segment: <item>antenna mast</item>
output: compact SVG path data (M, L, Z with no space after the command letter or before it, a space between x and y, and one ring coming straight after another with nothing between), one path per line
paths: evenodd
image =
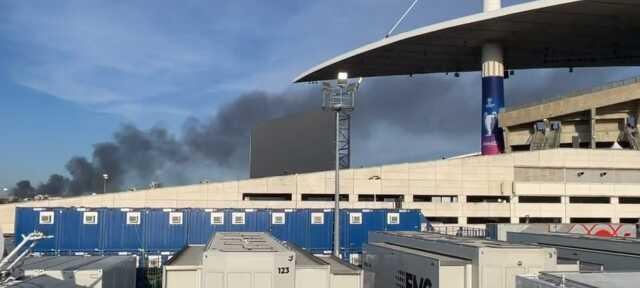
M410 6L403 14L394 25L390 30L385 36L384 38L388 38L394 31L404 19L410 12L414 7L417 4L418 0L414 0Z

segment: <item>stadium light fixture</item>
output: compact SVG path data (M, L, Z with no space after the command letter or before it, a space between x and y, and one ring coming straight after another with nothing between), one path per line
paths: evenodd
M362 78L355 82L349 83L347 72L339 72L337 76L337 85L333 85L328 82L322 82L322 109L326 111L330 111L335 113L335 119L336 123L335 130L335 191L334 201L335 203L334 214L334 232L333 253L336 257L340 257L340 242L339 238L340 232L339 208L340 194L339 174L340 168L340 126L342 114L347 115L355 109L355 96L362 82Z
M105 174L102 175L104 180L103 190L103 194L106 194L107 186L107 182L109 178L109 175L105 173Z

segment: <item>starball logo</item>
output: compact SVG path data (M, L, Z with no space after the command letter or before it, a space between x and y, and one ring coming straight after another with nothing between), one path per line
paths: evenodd
M396 288L432 288L433 285L430 279L425 277L419 277L416 275L402 270L398 270L395 276L396 284Z

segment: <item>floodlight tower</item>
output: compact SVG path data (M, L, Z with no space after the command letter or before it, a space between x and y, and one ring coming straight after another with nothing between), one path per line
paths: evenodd
M340 250L339 207L340 195L339 176L340 166L348 167L349 163L349 151L346 151L346 158L341 159L341 151L345 151L343 147L346 143L348 149L349 143L349 114L355 109L355 96L362 81L362 78L355 82L349 82L348 74L345 72L339 72L336 84L335 86L328 82L323 82L322 93L322 110L335 112L335 122L336 120L335 133L335 193L334 200L335 204L334 213L334 242L333 253L336 257L340 257ZM341 126L341 122L346 124L347 135L341 132Z
M498 116L500 111L504 106L504 77L505 73L502 46L498 43L485 43L482 48L482 121L481 150L483 155L494 155L502 153L504 149L502 131L499 127L498 122ZM501 8L501 0L484 0L483 11L487 13Z
M105 173L101 176L103 176L103 194L106 194L107 190L107 183L109 179L109 175Z

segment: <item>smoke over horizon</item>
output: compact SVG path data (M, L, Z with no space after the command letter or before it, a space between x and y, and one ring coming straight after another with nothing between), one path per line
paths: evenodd
M253 127L259 122L293 113L320 108L320 87L314 86L293 92L274 93L255 91L242 94L232 102L222 105L216 114L204 119L192 117L186 120L177 135L159 125L143 130L131 123L126 123L114 132L112 140L94 144L90 157L74 156L64 166L69 176L52 174L46 182L33 186L29 180L19 181L10 193L19 197L30 197L36 194L45 194L53 196L71 196L102 192L104 188L103 174L108 174L107 192L123 191L132 186L142 187L154 181L169 185L180 185L214 178L214 170L233 171L235 175L248 175L249 155L249 136ZM479 144L468 140L479 134L480 104L480 79L476 73L467 73L458 79L436 75L409 77L374 78L365 81L359 93L352 119L352 166L382 164L393 161L422 160L439 157L441 153L475 152ZM506 82L507 105L515 105L529 102L577 88L585 88L611 80L617 74L602 70L587 71L578 76L555 70L537 74L538 81L531 81L532 77L514 77ZM412 147L412 151L392 148L397 146ZM385 135L400 135L396 137L385 137Z

